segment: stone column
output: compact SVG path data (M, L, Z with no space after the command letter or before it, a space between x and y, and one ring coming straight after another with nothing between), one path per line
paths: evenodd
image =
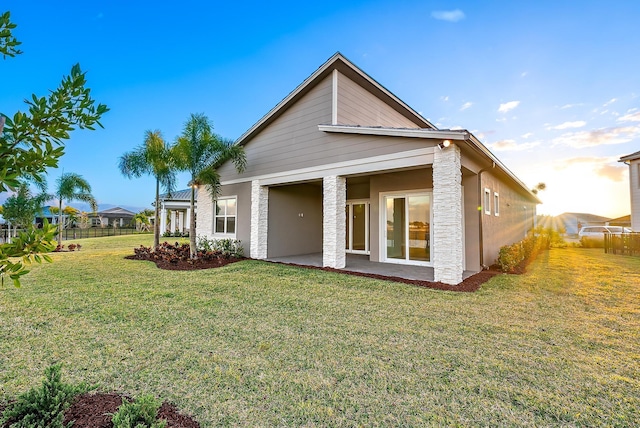
M437 146L434 151L433 174L433 255L434 279L441 282L454 285L462 282L463 267L463 221L461 177L462 179L460 150L454 143L449 146L440 150Z
M159 222L160 220L160 233L161 237L166 231L167 217L167 211L164 205L164 203L161 208L160 217ZM158 219L155 220L158 221Z
M258 179L251 182L251 228L250 257L257 259L267 259L268 228L268 187L260 185Z
M338 176L330 176L323 179L323 266L328 267L341 269L345 267L346 263L345 241L346 239L346 218L345 214L346 198L346 178Z

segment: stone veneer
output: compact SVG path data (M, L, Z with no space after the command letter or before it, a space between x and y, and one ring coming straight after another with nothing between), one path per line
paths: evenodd
M196 237L203 236L210 238L213 236L213 201L211 195L204 185L198 188L198 198L196 208L197 219L196 224ZM187 210L187 221L190 221L190 207ZM166 211L162 219L160 220L166 223Z
M434 279L447 284L458 284L462 281L463 267L463 215L462 208L461 165L460 150L454 143L441 151L437 146L434 152L433 173L433 255Z
M260 185L258 180L251 181L251 230L250 257L257 259L267 259L268 222L268 187Z
M323 266L340 269L345 267L346 263L345 241L346 239L346 218L345 214L346 198L346 178L338 176L329 176L323 178Z

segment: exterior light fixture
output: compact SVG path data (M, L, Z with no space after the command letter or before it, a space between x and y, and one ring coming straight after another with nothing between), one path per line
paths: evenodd
M438 146L441 150L450 146L451 142L450 140L444 140L438 144Z

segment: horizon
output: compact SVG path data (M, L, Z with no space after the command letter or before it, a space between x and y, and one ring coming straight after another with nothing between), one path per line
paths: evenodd
M88 181L99 204L145 209L152 206L155 186L152 177L128 180L118 172L118 157L142 143L145 130L160 129L168 142L173 142L190 113L204 112L214 123L216 133L236 140L338 50L365 72L440 129L468 129L529 188L543 181L548 187L539 193L538 214L557 215L566 212L588 213L616 219L630 213L628 166L617 161L623 156L640 150L640 80L634 75L639 59L627 53L639 50L640 40L633 36L640 13L640 5L632 2L605 6L596 1L581 2L580 7L552 2L521 3L497 2L482 6L467 0L445 8L436 2L410 1L400 4L383 1L328 2L321 5L284 3L235 6L194 1L177 10L170 4L146 2L61 6L42 1L26 3L9 0L7 4L23 54L2 61L4 86L0 98L3 113L11 116L26 107L22 100L34 94L41 96L57 86L61 78L79 61L95 99L112 109L101 118L105 129L72 132L58 169L48 171L50 186L62 171L79 173ZM187 188L188 177L180 173L177 188Z

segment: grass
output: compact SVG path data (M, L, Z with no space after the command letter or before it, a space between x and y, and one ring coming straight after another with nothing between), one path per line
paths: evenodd
M214 270L184 272L159 270L150 262L123 260L135 245L152 243L150 235L86 239L80 252L54 254L54 264L34 267L20 289L0 288L0 401L6 401L40 382L46 366L61 361L67 382L85 382L136 396L147 393L173 402L207 427L218 426L635 426L640 425L640 259L602 254L602 249L555 249L541 256L524 276L496 276L476 293L443 292L364 278L247 260Z

